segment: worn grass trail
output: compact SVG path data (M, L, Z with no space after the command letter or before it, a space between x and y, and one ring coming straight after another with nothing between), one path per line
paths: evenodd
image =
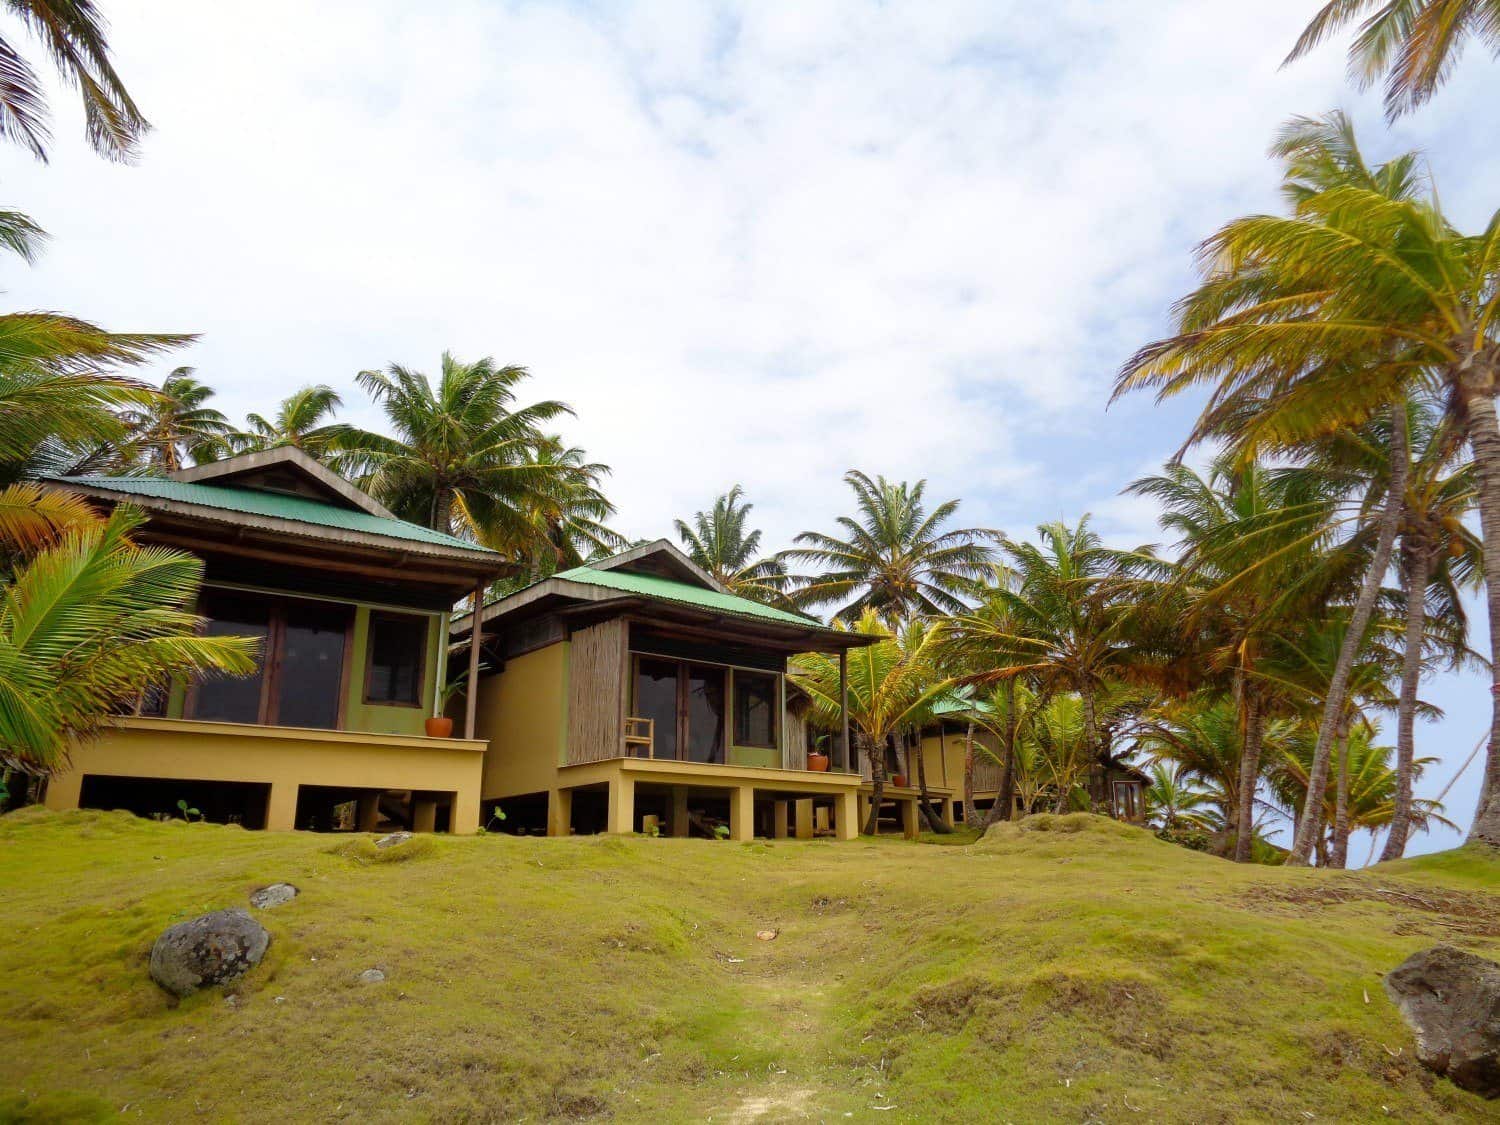
M1494 1108L1431 1078L1413 1060L1410 1036L1381 989L1379 974L1437 939L1500 955L1500 861L1467 851L1351 874L1239 867L1163 844L1142 831L1090 818L1037 818L975 844L945 848L899 841L732 843L600 837L562 840L424 838L411 858L395 863L359 840L138 821L122 814L26 812L0 821L0 1119L424 1121L1028 1121L1492 1120ZM303 889L297 900L259 915L275 938L267 961L228 996L209 991L174 1007L146 977L153 936L173 920L244 901L252 888L283 879ZM382 985L357 981L370 966L388 973Z

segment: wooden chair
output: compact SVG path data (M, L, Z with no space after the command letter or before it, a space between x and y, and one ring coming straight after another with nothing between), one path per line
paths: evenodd
M652 757L654 744L654 720L649 718L635 717L627 717L625 721L624 734L624 742L627 756Z

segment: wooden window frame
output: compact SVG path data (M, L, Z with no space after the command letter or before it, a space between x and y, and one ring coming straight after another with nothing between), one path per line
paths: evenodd
M782 676L774 672L731 666L730 699L730 719L729 730L731 747L760 750L782 751L782 707L780 702L783 695ZM737 735L739 679L741 675L770 678L772 684L771 703L771 741L769 745L750 742L740 742Z
M670 760L688 762L688 713L687 700L689 669L694 666L720 668L726 675L724 762L696 763L702 765L728 765L729 752L734 749L757 750L770 750L784 755L783 736L783 716L785 692L785 674L763 669L749 668L712 661L663 655L631 649L629 653L629 681L626 696L627 718L636 712L640 660L653 660L673 665L677 668L676 737L676 756ZM735 737L735 722L736 678L742 672L752 675L773 677L775 689L772 705L774 746L763 746L739 743Z
M394 707L423 710L428 658L428 649L431 643L431 625L429 615L371 609L369 615L367 628L364 679L362 689L362 703L367 706ZM417 699L413 702L374 699L370 697L374 650L374 633L377 620L382 618L389 619L401 619L421 622L423 629L423 641L418 653L418 661L416 677L417 689Z
M333 728L305 728L346 730L348 685L351 668L356 616L356 607L351 604L318 598L309 598L228 588L233 595L261 600L267 607L267 625L261 665L261 693L255 723L249 725L281 728L282 724L274 721L279 706L287 603L297 601L337 605L347 610L335 724ZM183 716L197 721L196 709L200 681L195 677L188 684L184 695ZM203 595L199 596L198 613L203 616ZM204 587L204 593L220 589L216 587ZM234 720L200 720L232 722Z

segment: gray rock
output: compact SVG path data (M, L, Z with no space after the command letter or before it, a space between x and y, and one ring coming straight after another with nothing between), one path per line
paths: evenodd
M379 838L374 843L376 848L387 848L401 844L413 838L413 833L405 831L399 831Z
M159 986L176 996L183 997L202 987L233 982L260 962L270 944L270 933L244 909L232 908L206 914L167 928L154 943L150 957L150 975Z
M377 968L371 968L362 972L359 977L360 982L367 984L382 983L386 978L386 974L381 970Z
M251 905L258 909L266 909L280 905L290 901L298 895L299 891L297 887L291 884L283 882L278 882L258 889L252 892L249 897Z
M1449 946L1439 945L1414 954L1384 978L1386 990L1416 1034L1418 1059L1428 1068L1449 1078L1455 1085L1490 1099L1500 1098L1500 964Z

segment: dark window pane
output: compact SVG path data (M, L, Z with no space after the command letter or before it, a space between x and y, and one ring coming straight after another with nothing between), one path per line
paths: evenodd
M654 720L652 757L675 759L677 754L678 665L674 662L641 658L638 662L632 717Z
M370 624L370 659L365 694L367 702L417 705L421 703L423 660L427 637L427 620L419 617L372 614Z
M153 684L143 692L138 714L145 717L165 717L170 698L170 685L167 683Z
M735 670L734 674L735 746L775 748L775 713L777 697L776 676Z
M261 600L214 592L205 594L201 613L209 619L206 631L209 636L239 636L256 638L260 643L257 669L253 674L241 677L207 677L197 685L192 717L202 720L253 723L260 723L260 715L266 643L269 631L269 606Z
M341 607L311 602L290 601L285 606L277 689L279 697L275 721L277 725L333 729L338 726L348 611Z
M724 762L725 724L725 671L721 668L691 665L689 669L688 688L688 760L705 763L720 763Z

